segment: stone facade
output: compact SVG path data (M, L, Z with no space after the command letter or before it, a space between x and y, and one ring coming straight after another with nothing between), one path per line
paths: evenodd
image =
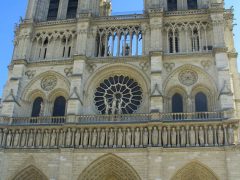
M106 0L29 0L25 19L16 27L13 58L9 66L9 76L0 105L0 180L138 180L239 180L240 142L240 107L239 76L236 65L237 55L234 48L233 33L233 12L224 8L222 0L171 1L163 0L145 0L144 14L111 16L111 2Z

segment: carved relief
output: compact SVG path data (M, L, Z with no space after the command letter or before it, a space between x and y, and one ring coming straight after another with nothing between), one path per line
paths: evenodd
M212 66L212 62L209 60L205 60L201 61L201 64L204 69L207 70Z
M65 68L64 71L65 75L68 77L72 76L73 72L73 67L69 67L71 68Z
M35 75L36 74L36 70L28 70L30 71L26 71L25 74L28 78L28 79L32 79Z
M179 78L180 83L184 84L182 85L190 86L196 83L198 79L198 75L197 72L196 72L192 70L185 70L179 73L179 75L178 80Z
M49 76L45 77L44 77L41 82L41 88L46 91L50 91L54 89L56 87L57 83L57 77L52 75Z
M166 70L168 73L172 71L175 66L175 63L164 63L163 65Z

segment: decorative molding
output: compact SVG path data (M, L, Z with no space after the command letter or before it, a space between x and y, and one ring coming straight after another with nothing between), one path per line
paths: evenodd
M57 77L53 75L51 75L44 77L41 81L41 88L46 91L50 91L54 89L56 87L57 83Z
M154 87L152 92L151 93L151 97L163 97L161 90L160 92L159 84L156 83Z
M16 103L20 108L21 106L19 102L18 103L16 96L15 97L13 89L11 89L8 96L6 98L3 102L12 102Z
M163 65L167 72L169 73L174 69L175 65L175 63L164 63Z
M80 105L83 105L83 101L82 101L78 92L78 91L77 87L74 87L72 92L69 97L70 100L74 100L75 99L80 100L78 101L82 104Z
M36 74L36 70L29 70L25 72L25 75L29 78L27 79L32 79L35 75Z
M182 85L190 86L196 83L198 79L198 75L197 72L193 71L195 70L186 69L179 73L178 80L179 78L180 83L184 84Z
M71 68L65 68L64 71L65 75L68 77L72 76L73 72L73 67L69 67Z
M201 61L201 64L204 69L207 70L212 66L212 62L209 60L205 60Z

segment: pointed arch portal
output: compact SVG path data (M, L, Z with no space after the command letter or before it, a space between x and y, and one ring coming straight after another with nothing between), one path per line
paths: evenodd
M79 177L78 180L140 180L140 178L136 172L127 162L116 156L111 154L112 155L106 155L102 157L95 161L86 168Z
M13 179L14 180L48 180L48 179L40 170L35 167L31 165L32 166L29 166L26 168L22 170L18 173L17 174Z
M202 164L198 162L191 162L178 171L175 175L171 180L218 180L218 178L216 176L209 168Z

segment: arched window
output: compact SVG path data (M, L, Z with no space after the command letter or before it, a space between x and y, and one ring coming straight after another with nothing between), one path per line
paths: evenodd
M207 112L208 110L208 106L207 97L204 93L200 92L196 94L195 99L195 108L196 112Z
M59 97L58 97L55 99L53 111L53 115L54 117L61 116L65 116L66 103L66 99L62 96L61 96Z
M78 0L69 0L68 5L67 13L67 17L68 19L72 18L76 18L76 16L78 5Z
M33 103L32 110L32 117L39 117L41 114L43 102L43 99L40 97L39 97L35 99Z
M188 5L188 9L197 9L198 7L197 0L189 0L187 1Z
M172 112L175 113L182 113L183 111L183 99L182 95L181 95L178 93L177 93L173 95L172 98Z
M56 20L57 19L59 4L59 0L50 0L49 8L48 13L47 20Z
M179 35L178 31L173 32L172 30L168 33L169 49L169 53L178 53L179 51Z
M193 52L198 51L200 50L200 46L199 31L196 29L194 29L192 33L192 50Z
M168 11L176 11L177 9L177 0L168 0Z

